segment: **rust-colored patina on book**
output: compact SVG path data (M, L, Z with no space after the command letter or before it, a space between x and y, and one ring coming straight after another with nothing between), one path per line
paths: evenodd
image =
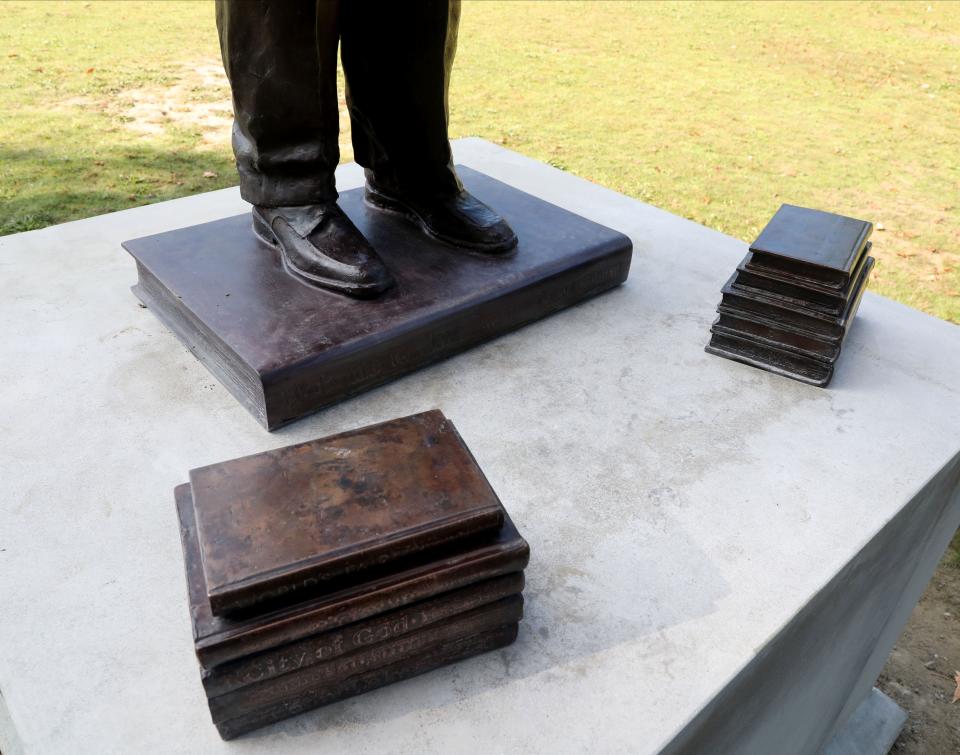
M337 435L193 470L190 480L207 595L213 614L224 615L259 604L291 599L295 593L321 594L337 586L362 579L363 572L422 551L435 550L465 538L499 531L504 519L503 507L452 424L436 410Z
M301 712L509 644L515 638L523 607L522 591L529 550L452 424L436 410L305 443L192 471L191 482L175 489L185 563L195 647L213 721L225 739ZM211 590L211 585L242 586L239 599L231 590ZM233 609L220 616L213 611L213 603Z

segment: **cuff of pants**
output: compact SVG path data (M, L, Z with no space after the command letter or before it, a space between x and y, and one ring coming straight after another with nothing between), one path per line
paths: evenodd
M333 174L321 176L270 176L239 166L240 192L243 199L256 206L267 207L296 206L335 202L338 197Z

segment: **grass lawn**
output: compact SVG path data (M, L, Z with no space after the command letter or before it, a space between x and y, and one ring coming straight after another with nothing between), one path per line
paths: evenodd
M782 201L824 208L876 221L874 253L879 259L872 289L953 322L960 322L960 3L764 4L586 2L465 2L452 94L451 136L481 136L748 241ZM220 66L211 2L205 2L3 2L0 25L0 235L233 184L235 180L229 146L229 96ZM349 139L343 119L343 158L350 159Z

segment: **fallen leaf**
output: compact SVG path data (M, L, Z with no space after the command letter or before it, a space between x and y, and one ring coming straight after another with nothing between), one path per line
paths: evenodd
M960 671L955 671L954 678L955 683L956 681L956 688L954 692L953 698L951 702L956 703L960 698Z
M210 178L217 177L217 173L213 171L204 171L202 175L205 178Z

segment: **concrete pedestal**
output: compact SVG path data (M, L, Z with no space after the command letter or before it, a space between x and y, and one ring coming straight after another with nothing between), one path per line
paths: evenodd
M846 721L834 734L823 750L821 755L886 755L891 749L907 719L907 713L893 700L874 687L856 710L848 717Z
M610 293L268 435L129 292L136 270L119 241L243 212L233 189L0 238L0 291L0 423L0 751L15 753L380 752L658 752L814 753L824 748L867 698L883 663L960 520L960 329L868 293L828 390L813 388L704 353L720 288L746 250L743 243L479 140L464 140L455 146L458 161L631 236L636 249L629 282ZM193 654L172 491L187 469L431 408L441 407L457 426L531 546L526 614L517 643L509 648L317 711L226 744L209 721ZM361 185L360 170L347 165L338 177L342 189Z

